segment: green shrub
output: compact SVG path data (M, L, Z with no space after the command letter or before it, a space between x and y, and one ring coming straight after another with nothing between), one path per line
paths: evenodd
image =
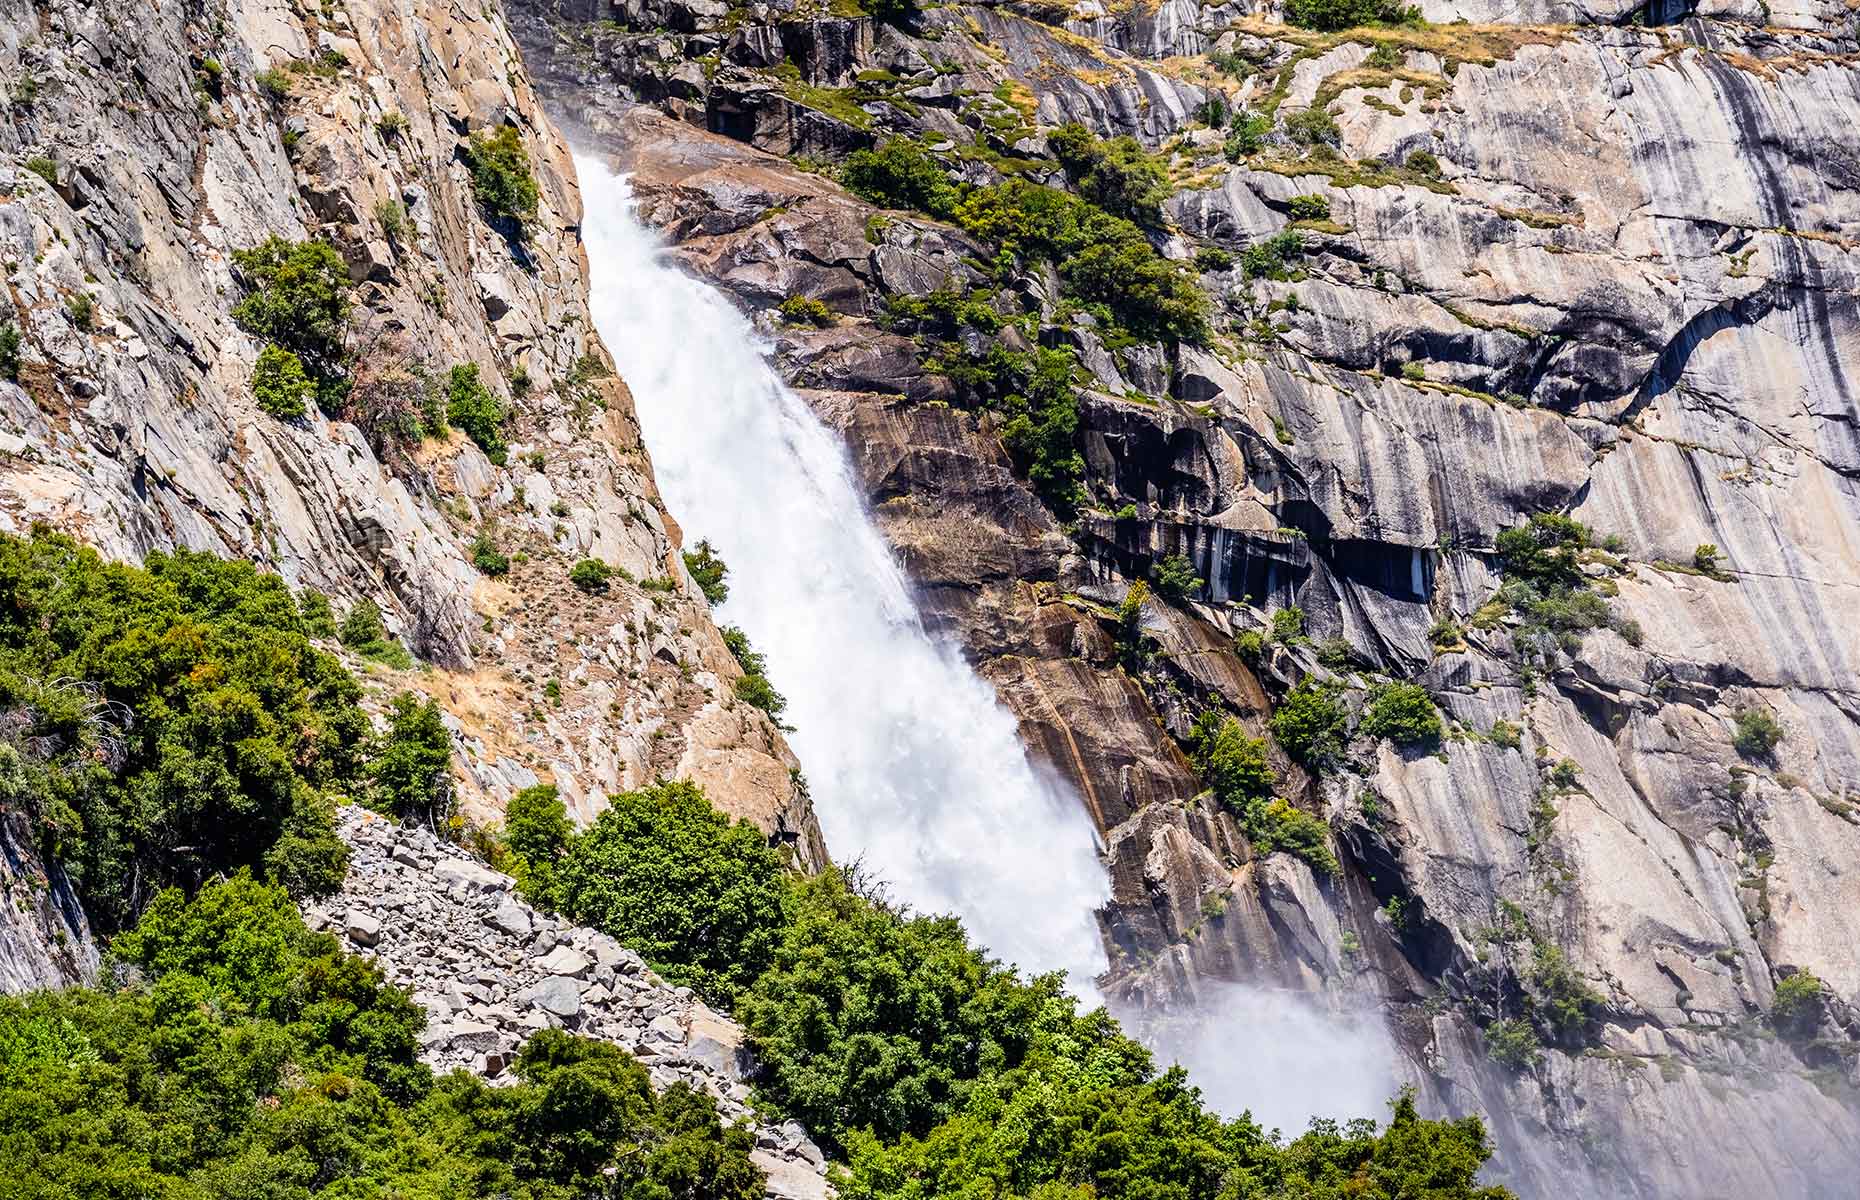
M143 568L107 563L66 537L39 530L28 539L0 534L0 709L16 714L16 740L0 748L0 806L24 814L44 854L66 866L94 925L105 934L127 926L155 889L247 867L302 892L331 890L342 878L347 854L334 832L327 795L352 790L363 778L369 721L358 705L360 689L335 658L311 645L295 599L277 576L194 552L151 553Z
M1244 276L1249 279L1262 278L1284 281L1291 278L1289 263L1305 254L1303 236L1296 230L1288 229L1247 247L1242 253L1241 264Z
M502 428L511 414L503 403L481 380L477 363L454 365L448 373L445 389L447 418L481 448L492 463L502 466L507 462L507 447Z
M34 156L26 159L24 165L26 170L39 177L49 186L55 188L57 184L57 168L55 163L52 159L42 156Z
M308 410L308 405L317 395L316 385L305 373L300 359L296 354L275 344L268 344L261 350L253 370L251 384L254 399L262 411L282 420L293 420L303 417Z
M960 195L938 162L927 154L919 143L906 138L892 138L874 150L858 150L849 155L840 171L840 181L853 193L880 207L920 211L944 219L954 216Z
M1495 720L1489 734L1490 741L1495 745L1505 749L1518 750L1521 746L1521 731L1519 726L1503 719Z
M532 864L552 862L566 851L574 834L574 826L554 785L540 784L517 791L507 805L504 817L503 842L510 852Z
M1490 1151L1477 1118L1450 1123L1422 1122L1404 1094L1385 1133L1323 1121L1289 1147L1243 1117L1227 1123L1208 1110L1180 1070L1156 1074L1147 1051L1124 1035L1103 1009L1080 1016L1057 975L1025 980L972 945L954 918L908 914L873 897L871 888L835 869L810 879L786 875L758 832L710 811L695 787L671 783L621 798L588 835L572 840L558 860L564 890L622 939L649 946L648 959L713 994L733 992L732 1005L760 1065L758 1104L804 1122L819 1141L846 1161L845 1195L890 1200L959 1194L978 1180L1006 1195L1068 1196L1083 1186L1099 1195L1214 1196L1241 1179L1269 1178L1288 1195L1319 1195L1373 1163L1387 1195L1425 1194L1432 1200L1509 1200L1503 1189L1475 1189L1476 1173Z
M1239 721L1209 709L1196 720L1191 737L1191 758L1204 784L1211 789L1217 802L1237 816L1244 816L1254 803L1269 798L1277 785L1277 777L1268 762L1265 741L1247 736Z
M375 806L402 819L412 819L436 826L450 815L452 794L451 774L452 742L437 702L429 698L424 699L411 692L402 692L392 700L387 716L387 726L369 769L375 785L371 797Z
M1514 1071L1521 1071L1536 1066L1542 1059L1540 1044L1536 1031L1529 1021L1520 1019L1500 1019L1492 1022L1484 1028L1487 1055L1492 1060Z
M1284 121L1285 134L1294 142L1302 146L1334 145L1340 140L1341 132L1335 121L1324 108L1313 105L1290 114Z
M1329 845L1328 828L1322 820L1297 808L1283 798L1274 798L1259 811L1246 832L1256 849L1263 853L1288 852L1306 862L1317 874L1334 876L1340 867Z
M1812 1035L1820 1023L1823 1010L1822 984L1816 975L1806 970L1799 970L1775 986L1770 1017L1775 1028L1785 1036L1800 1037Z
M346 393L345 373L347 362L345 343L349 310L347 263L329 243L315 240L295 243L273 236L253 249L233 251L233 260L249 291L232 309L232 319L242 330L297 357L299 371L315 385L319 405L328 413L336 411ZM281 374L289 376L288 365L276 359Z
M586 558L574 564L569 573L569 579L572 585L586 594L603 594L609 589L611 579L617 571L599 558Z
M1386 41L1376 41L1364 63L1365 67L1373 70L1392 71L1400 67L1402 63L1402 54L1394 44Z
M495 220L509 222L514 237L521 239L538 212L539 190L532 172L529 158L516 127L501 124L494 133L475 132L462 152L474 197L485 213Z
M1785 737L1784 730L1767 709L1752 707L1740 710L1736 715L1733 745L1739 754L1751 758L1763 758L1769 756Z
M1587 583L1580 570L1579 554L1592 542L1591 531L1579 522L1560 514L1534 514L1525 524L1501 531L1496 537L1496 548L1502 560L1502 569L1507 578L1519 578L1545 589L1582 587Z
M1716 544L1704 543L1696 547L1692 559L1694 567L1708 574L1713 574L1721 570L1721 554Z
M1217 247L1205 247L1197 250L1194 261L1196 270L1205 273L1217 273L1231 270L1234 265L1234 258L1227 250Z
M733 821L712 809L700 790L686 782L668 782L616 796L586 833L572 840L555 873L562 911L575 920L601 928L633 947L669 978L693 986L713 1000L726 1001L770 966L787 917L783 860L748 821Z
M482 530L475 537L470 549L473 564L481 572L489 576L498 577L505 575L509 571L510 563L508 556L499 551L489 532Z
M1348 640L1341 637L1332 637L1324 640L1315 647L1315 655L1320 665L1334 671L1343 671L1354 667L1357 662L1356 652Z
M1403 8L1391 0L1286 0L1284 11L1286 22L1291 25L1323 32L1334 32L1355 27L1383 24L1418 24L1420 20L1418 8Z
M1070 297L1088 304L1102 304L1112 319L1140 337L1169 341L1201 342L1207 335L1208 301L1190 270L1159 255L1138 226L1073 195L1015 178L996 186L972 189L957 207L956 220L966 231L998 248L1008 261L1042 261L1054 264Z
M408 669L414 664L412 658L396 639L389 636L379 606L371 599L363 598L347 614L338 632L339 641L362 657L399 669Z
M1331 215L1331 205L1328 198L1318 194L1304 194L1292 197L1287 204L1288 213L1295 220L1328 220Z
M1257 664L1264 656L1266 639L1260 630L1245 630L1235 636L1235 652L1243 660L1251 664Z
M1290 690L1273 714L1271 724L1275 737L1288 754L1308 766L1321 768L1341 754L1347 730L1348 714L1338 697L1339 688L1333 683L1320 682L1308 675Z
M67 313L75 327L81 331L88 332L94 330L96 317L96 304L94 298L87 292L79 291L66 298L65 303Z
M1405 161L1406 170L1433 179L1439 178L1442 172L1441 164L1435 155L1425 150L1415 150L1408 155Z
M728 599L729 589L727 582L728 567L708 540L700 540L693 550L683 552L683 560L688 571L710 604L715 607L722 604Z
M1001 430L1002 442L1025 472L1034 490L1061 516L1070 516L1084 500L1081 483L1086 466L1075 445L1080 421L1079 396L1071 376L1074 361L1069 351L1041 349L1017 363L1013 375L1018 386L1001 400L1000 407L1009 415Z
M1385 738L1402 745L1436 741L1441 735L1442 723L1433 701L1424 688L1414 683L1391 682L1373 688L1360 725L1361 732L1371 737Z
M376 130L384 141L398 140L408 129L408 120L400 111L387 111L376 121Z
M823 302L814 298L802 296L790 296L781 303L777 311L786 324L805 324L820 328L826 328L838 323L838 315Z
M787 703L766 675L766 658L751 647L746 633L735 626L725 626L721 632L726 645L745 673L734 682L733 691L738 699L763 711L779 725Z
M1048 146L1082 196L1102 210L1144 226L1157 227L1161 222L1161 204L1170 194L1167 173L1161 162L1129 135L1101 140L1079 123L1062 124L1048 134Z
M0 380L17 383L21 364L20 355L21 335L18 326L12 321L0 322Z
M1241 109L1233 114L1229 127L1230 132L1224 144L1224 157L1230 162L1238 162L1245 157L1259 152L1264 146L1266 137L1271 133L1273 125L1272 117L1249 109Z
M1270 617L1270 630L1272 640L1284 644L1294 643L1304 636L1306 614L1301 607L1294 605L1274 610Z
M1590 1026L1602 1004L1602 999L1570 964L1560 948L1541 939L1534 943L1535 962L1528 979L1532 992L1533 1005L1559 1037L1567 1042L1580 1043L1585 1040Z
M306 589L298 597L299 612L306 634L311 637L334 638L337 632L333 611L327 596L322 592Z
M1203 580L1195 574L1194 565L1186 556L1177 554L1166 556L1157 562L1152 571L1152 581L1155 591L1166 598L1175 601L1187 600L1198 594L1205 585Z
M398 243L404 234L408 218L405 206L399 199L384 196L374 205L374 213L384 235L391 241Z

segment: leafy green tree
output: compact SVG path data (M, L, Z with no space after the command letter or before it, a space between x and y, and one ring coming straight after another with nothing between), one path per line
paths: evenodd
M577 921L602 929L630 945L667 975L723 1002L757 976L769 962L782 929L786 909L783 859L749 822L733 822L711 808L703 793L688 782L662 782L642 790L619 794L561 859L556 874L561 910Z
M369 769L374 783L373 800L379 808L401 818L437 822L450 814L452 793L451 776L452 741L437 701L407 691L395 696L387 714L387 725Z
M1501 531L1495 540L1505 575L1522 579L1542 589L1582 587L1585 583L1578 558L1579 553L1590 545L1592 535L1587 527L1562 514L1534 514L1525 524Z
M309 400L315 399L317 388L304 372L302 363L297 354L271 343L261 351L254 367L251 382L254 400L263 411L282 420L294 420L306 414Z
M1161 224L1161 205L1170 192L1167 174L1161 162L1147 152L1133 137L1125 136L1101 140L1079 123L1067 123L1050 132L1047 144L1083 197L1107 212L1152 228Z
M512 235L520 241L537 214L540 195L528 155L517 129L510 125L500 125L493 133L475 132L462 152L474 197L488 216L506 222Z
M1265 741L1248 736L1238 720L1209 708L1196 720L1192 736L1193 760L1205 784L1211 788L1217 801L1237 814L1245 812L1251 802L1269 798L1279 781L1268 761Z
M1400 745L1437 741L1442 731L1442 722L1432 699L1423 687L1413 683L1391 682L1373 688L1360 725L1361 732L1371 737L1388 739Z
M313 589L307 589L300 593L298 600L299 611L306 634L312 637L331 638L336 637L337 629L332 608L327 595Z
M23 1200L48 1200L79 1195L153 1197L506 1197L512 1200L750 1200L764 1195L764 1178L748 1159L755 1139L745 1127L724 1128L710 1099L680 1084L655 1095L643 1067L621 1049L554 1030L539 1030L516 1060L513 1085L496 1088L463 1071L438 1080L412 1057L424 1015L369 962L340 952L334 937L309 933L286 895L240 877L208 886L191 906L172 891L158 898L139 929L118 939L117 949L152 979L106 991L74 990L0 999L0 1191Z
M21 335L17 325L10 320L0 324L0 379L9 382L17 382L19 377Z
M556 864L574 839L574 826L554 785L540 784L517 791L505 809L502 843L517 860L517 875L524 894L535 903L551 908L560 906L556 890Z
M1417 24L1420 20L1418 8L1404 8L1393 0L1287 0L1284 11L1287 24L1324 32L1334 32L1355 27L1385 24Z
M1348 714L1338 697L1337 685L1307 676L1290 690L1273 714L1271 721L1274 736L1290 755L1308 766L1319 767L1326 765L1341 754L1347 732Z
M874 150L858 150L849 155L841 169L840 178L848 190L881 207L919 211L946 220L954 215L960 196L940 165L916 141L906 138L891 138Z
M1157 563L1151 575L1157 592L1169 599L1179 601L1188 599L1199 593L1205 585L1203 580L1194 573L1194 564L1185 556L1178 554L1166 556Z
M279 351L268 362L261 352L260 371L255 371L253 385L262 405L269 394L273 403L289 408L287 392L299 395L298 377L314 385L319 404L327 411L336 411L346 393L346 332L350 307L348 266L336 249L325 241L292 242L274 235L258 246L233 252L233 262L250 290L231 310L236 325ZM295 370L285 355L296 357Z
M1821 1020L1824 1002L1821 980L1811 972L1801 969L1777 984L1774 990L1770 1018L1777 1030L1787 1036L1798 1037L1812 1035Z
M722 605L728 599L729 589L726 580L729 572L727 566L709 541L705 539L699 541L694 549L683 553L684 564L711 606Z
M1034 490L1062 516L1072 513L1084 499L1080 482L1085 474L1085 464L1075 445L1080 421L1078 392L1070 380L1074 360L1067 350L1036 349L1016 389L1005 398L1003 406L1010 416L1002 428L1003 444L1025 468Z
M510 416L508 408L480 379L478 366L474 363L456 365L449 370L445 386L447 417L452 425L456 425L482 449L489 460L498 465L506 464L508 448L503 433L503 426Z

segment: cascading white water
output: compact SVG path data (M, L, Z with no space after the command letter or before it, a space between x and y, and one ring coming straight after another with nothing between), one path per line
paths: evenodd
M578 157L595 323L632 392L660 487L684 528L713 542L730 566L730 595L719 618L741 626L768 658L772 681L787 696L792 745L806 768L819 819L837 858L860 859L890 884L894 895L920 911L954 913L996 955L1032 971L1065 969L1079 994L1092 998L1105 958L1094 914L1110 895L1090 822L1076 797L1028 761L1013 718L955 648L925 632L903 574L873 522L840 440L778 378L753 327L720 294L660 261L660 245L635 218L627 184L594 158Z

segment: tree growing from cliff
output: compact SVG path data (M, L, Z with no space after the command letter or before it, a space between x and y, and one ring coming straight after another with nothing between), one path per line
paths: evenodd
M857 150L848 156L840 171L841 182L852 192L881 207L919 211L944 219L954 216L960 195L939 164L916 142L907 138L890 138L874 150Z
M729 573L728 567L707 539L701 539L693 550L685 551L682 556L686 567L704 595L709 604L716 606L723 604L728 598L729 588L726 580Z
M538 211L540 194L526 149L516 128L506 123L490 133L479 131L473 134L460 154L468 170L473 195L484 212L494 220L502 221L515 240L524 238Z
M509 409L481 380L477 363L453 365L447 376L445 388L447 418L480 447L491 462L501 466L507 462L508 447L502 429L510 414Z
M255 372L253 387L263 405L268 394L274 403L288 409L291 403L284 393L299 394L299 378L313 384L317 401L326 413L337 411L346 392L347 357L345 343L350 308L348 266L332 245L320 240L293 242L273 235L258 246L231 254L236 268L249 290L232 308L232 318L239 327L276 350L268 358L261 352L260 367L264 372L264 394L260 394L260 376Z
M1433 742L1441 736L1442 723L1434 702L1424 688L1415 683L1391 682L1379 685L1372 690L1360 724L1360 731L1371 737L1384 738L1402 745Z
M1746 707L1736 714L1732 744L1739 754L1749 758L1764 758L1770 756L1784 738L1784 730L1769 710L1759 707Z
M1048 133L1048 146L1082 197L1106 211L1149 228L1161 225L1161 205L1170 193L1169 180L1161 162L1131 136L1100 140L1080 123L1066 123Z
M398 817L436 825L450 814L452 791L450 771L452 742L437 701L404 691L391 701L386 724L369 768L374 784L373 798L375 805Z
M1270 722L1275 736L1287 753L1307 766L1320 769L1332 763L1342 752L1348 728L1348 713L1341 702L1338 685L1306 676L1288 692L1273 714Z

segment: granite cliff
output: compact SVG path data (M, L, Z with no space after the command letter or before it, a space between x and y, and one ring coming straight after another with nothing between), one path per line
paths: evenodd
M1133 1021L1167 1023L1218 980L1263 984L1384 1011L1411 1075L1437 1104L1490 1117L1513 1184L1538 1195L1585 1171L1598 1195L1837 1195L1855 1166L1854 782L1857 778L1855 410L1855 45L1845 12L1427 8L1434 24L1313 34L1231 6L954 5L892 21L786 5L685 3L523 6L517 31L556 117L631 173L641 209L686 266L761 314L789 379L846 438L878 519L936 622L959 640L1019 719L1028 744L1069 778L1101 831L1116 895L1103 920L1115 961L1105 986ZM970 212L938 220L848 192L833 175L858 152L909 139L955 183L1032 179L1077 190L1053 134L1074 123L1100 138L1132 137L1168 180L1147 239L1208 297L1212 332L1202 339L1135 336L1074 301L1069 264L1002 266ZM1338 868L1270 849L1208 795L1193 722L1210 709L1262 736L1308 680L1358 712L1391 681L1418 681L1440 708L1441 736L1412 746L1360 734L1319 771L1269 747L1280 794L1327 825ZM950 365L1062 346L1076 363L1080 503L1044 498L1010 429ZM1524 593L1501 532L1563 529L1578 613ZM943 293L981 300L994 315L939 332L904 302ZM1808 1026L1783 1020L1777 987L1819 981ZM1782 737L1748 734L1767 715Z

